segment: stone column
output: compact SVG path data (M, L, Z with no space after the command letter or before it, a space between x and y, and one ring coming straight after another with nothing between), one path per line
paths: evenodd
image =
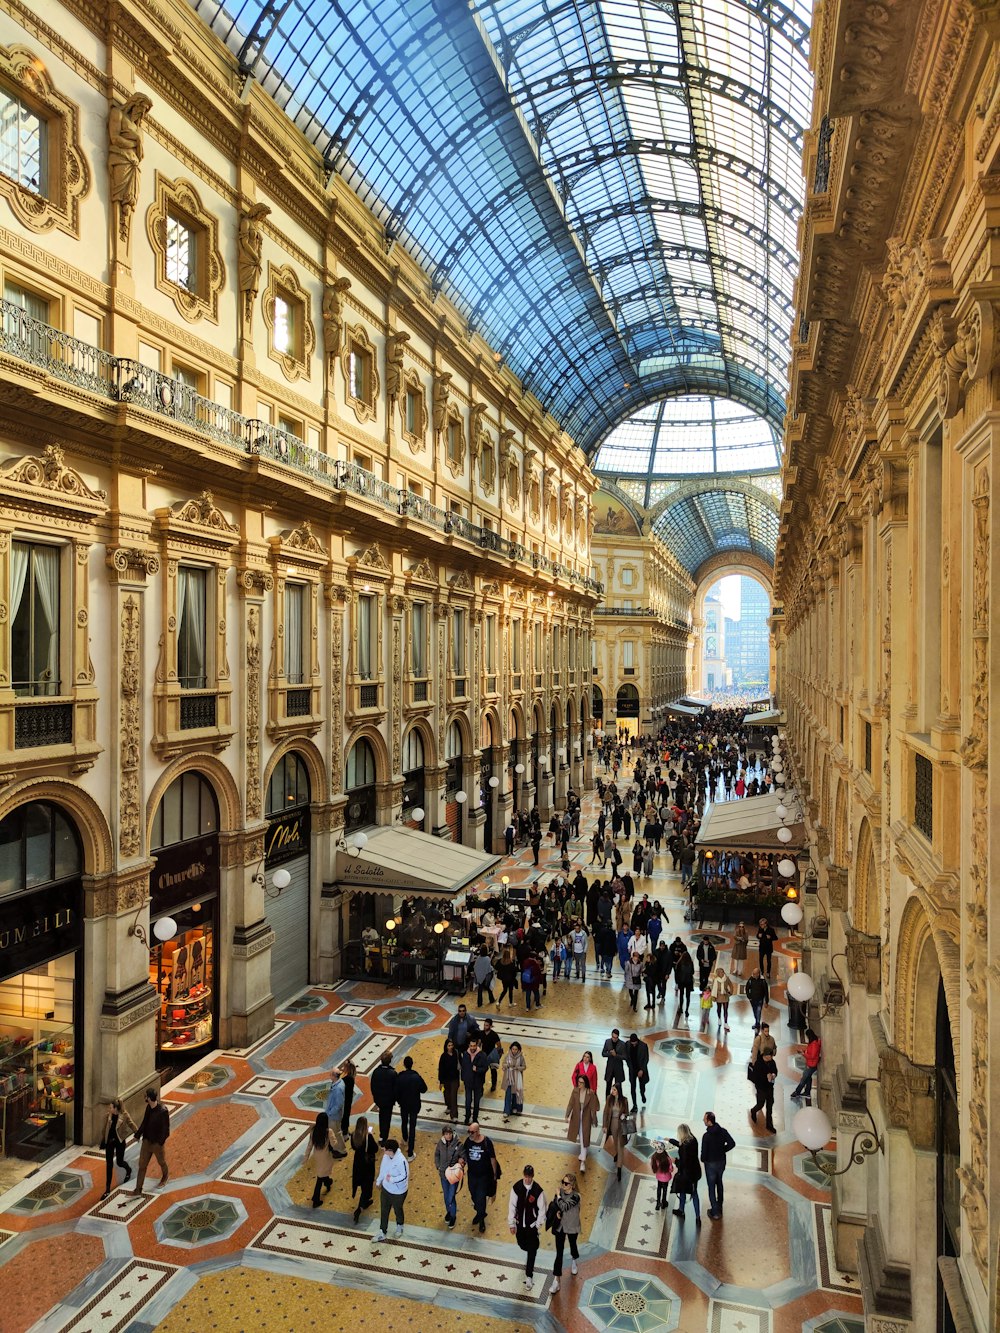
M274 932L266 918L263 879L264 840L265 827L262 823L253 829L220 833L219 943L221 987L219 1045L246 1047L271 1031L274 1025L275 1003L271 988L271 949L274 942ZM229 941L229 964L227 970L225 952Z

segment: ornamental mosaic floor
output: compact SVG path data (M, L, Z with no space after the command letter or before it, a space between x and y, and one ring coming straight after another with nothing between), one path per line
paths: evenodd
M284 1008L273 1033L246 1052L216 1052L166 1090L172 1124L169 1185L138 1200L121 1188L102 1203L104 1155L82 1148L0 1198L0 1328L5 1333L175 1333L185 1331L414 1329L415 1333L512 1333L516 1330L645 1333L864 1333L857 1282L834 1268L827 1183L790 1134L791 1092L800 1064L783 1005L786 959L796 957L795 942L780 942L769 1019L779 1042L780 1089L775 1106L775 1136L751 1124L745 1066L753 1035L747 1001L732 1003L729 1034L693 1015L689 1023L670 1003L632 1015L619 979L551 982L541 1010L526 1014L521 1003L477 1012L474 992L465 998L471 1012L491 1013L503 1040L520 1039L527 1060L524 1115L503 1125L501 1094L486 1093L480 1119L496 1146L504 1175L483 1236L471 1230L468 1197L460 1194L458 1227L448 1233L431 1154L446 1112L434 1078L443 1029L458 1000L435 991L398 992L355 982L311 989ZM531 1293L523 1286L523 1258L505 1224L508 1188L529 1160L547 1193L576 1162L563 1125L572 1067L585 1048L596 1055L614 1026L641 1034L652 1049L649 1099L628 1150L620 1183L601 1148L593 1148L581 1183L583 1222L578 1275L565 1269L559 1293L552 1294L553 1238L544 1233ZM349 1160L338 1165L332 1189L319 1210L309 1206L313 1179L301 1165L308 1128L324 1100L330 1066L351 1055L360 1070L355 1115L371 1106L367 1076L387 1048L398 1067L409 1053L431 1087L420 1118L403 1239L373 1245L377 1219L372 1208L353 1226ZM704 1110L713 1109L738 1142L726 1171L725 1219L696 1228L690 1208L684 1220L658 1211L648 1163L652 1141L685 1121L699 1134ZM661 855L652 879L638 885L668 907L667 937L693 938L683 926L679 879L664 869ZM550 844L536 870L522 851L497 869L519 884L559 870ZM586 871L590 847L583 838L570 847ZM731 936L721 930L713 936L724 960Z

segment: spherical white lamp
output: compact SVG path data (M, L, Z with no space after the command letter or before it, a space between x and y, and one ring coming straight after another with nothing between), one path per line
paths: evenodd
M288 887L291 881L290 873L285 868L280 868L272 874L272 884L279 892Z
M777 866L778 873L785 878L791 878L795 872L795 863L789 858L785 857L778 861Z
M521 763L517 763L514 770L516 774L521 775L525 772L525 766Z
M368 840L367 836L361 832L357 832L354 836L354 846L359 853L361 851L367 846Z
M779 803L775 809L775 814L780 820L784 820L788 814L787 809L783 803Z
M774 794L775 794L779 801L784 801L786 794L786 788L779 786L775 788Z
M177 923L173 918L165 917L156 921L153 926L153 933L156 939L161 943L166 942L174 938L177 933Z
M787 843L791 841L792 835L791 830L783 826L777 829L777 839L783 843Z
M455 793L455 799L457 803L464 804L467 800L467 794L464 790L460 790Z
M414 806L410 813L410 819L414 822L418 823L422 822L425 816L425 812L423 808Z
M814 1152L822 1149L830 1142L832 1135L832 1128L830 1120L820 1107L803 1107L793 1118L792 1129L797 1140L807 1149Z
M489 787L494 790L499 786L499 778L495 776L490 776L488 783Z
M807 1003L815 993L815 983L809 975L803 972L795 972L789 978L787 984L787 992L792 998L801 1003Z
M800 923L803 918L803 909L796 902L786 902L781 909L781 918L790 926L794 926Z

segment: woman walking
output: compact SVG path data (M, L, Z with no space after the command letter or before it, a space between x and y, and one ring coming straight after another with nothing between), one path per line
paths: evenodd
M503 1119L506 1124L511 1114L520 1115L523 1111L524 1087L523 1079L526 1064L520 1043L515 1040L510 1045L502 1063L501 1087L504 1092L504 1107Z
M341 1076L344 1088L344 1108L341 1121L341 1132L345 1139L350 1131L350 1115L353 1102L355 1098L356 1078L356 1067L351 1060L345 1060L340 1067Z
M577 1075L575 1088L571 1095L566 1109L567 1139L577 1145L581 1172L585 1173L587 1153L590 1146L592 1130L596 1129L598 1124L599 1102L596 1091L585 1074L582 1072Z
M455 1122L458 1118L458 1092L461 1074L460 1067L460 1058L453 1040L447 1039L444 1050L439 1058L438 1077L448 1115Z
M734 989L731 981L722 967L717 967L711 984L711 999L715 1002L718 1022L723 1023L725 1032L731 1031L728 1022L729 1003Z
M513 949L508 946L503 949L500 961L496 967L496 973L501 983L501 990L497 1004L497 1010L500 1010L504 997L508 996L508 1007L513 1007L513 993L517 986L518 965Z
M554 1280L551 1287L552 1294L558 1292L562 1273L565 1244L568 1239L571 1255L571 1274L576 1275L578 1271L577 1263L579 1256L577 1240L581 1227L580 1214L581 1198L577 1185L577 1177L572 1173L565 1173L554 1200L555 1214L553 1229L556 1245L556 1253L553 1271Z
M657 977L657 964L653 954L648 954L644 962L642 969L643 982L645 987L646 999L645 1010L655 1009L656 1005Z
M731 959L734 974L738 977L742 977L744 964L747 956L747 946L748 936L745 923L741 921L736 926L731 954Z
M571 1078L572 1087L577 1087L577 1078L582 1073L596 1094L599 1075L591 1051L587 1050L580 1061L575 1065Z
M643 965L639 956L633 952L625 965L625 987L627 991L630 1004L634 1012L637 1010L638 995L643 973Z
M605 1105L602 1126L605 1137L603 1144L604 1149L612 1156L617 1168L617 1179L621 1181L624 1149L628 1137L625 1130L624 1121L629 1111L629 1106L618 1084L614 1082L611 1086Z
M332 1186L335 1134L329 1123L326 1111L318 1113L308 1144L303 1164L308 1165L311 1159L315 1173L315 1183L312 1198L313 1209L319 1207L321 1203L320 1190L328 1194Z
M807 1100L811 1099L812 1082L817 1072L821 1057L822 1047L821 1041L813 1029L807 1027L805 1033L807 1043L804 1049L805 1070L795 1089L791 1094L791 1098L798 1099L804 1096Z
M483 1002L483 990L487 992L490 1004L494 1004L494 997L492 987L494 975L494 969L485 944L480 947L479 952L473 963L473 979L477 988L477 1007L482 1008Z
M701 1227L700 1204L698 1189L698 1183L702 1175L697 1142L688 1125L683 1123L678 1126L678 1138L667 1140L678 1149L677 1158L677 1167L672 1189L678 1196L679 1206L673 1210L675 1216L684 1218L686 1198L690 1195L693 1204L696 1226Z
M375 1166L378 1148L377 1140L371 1131L366 1117L360 1116L351 1135L351 1144L354 1154L352 1168L352 1200L360 1191L360 1198L353 1215L355 1226L362 1212L373 1204L375 1173Z
M464 1177L464 1164L461 1154L461 1146L455 1138L454 1128L450 1125L445 1125L442 1130L441 1138L435 1148L434 1164L439 1176L445 1205L445 1223L450 1230L455 1227L457 1214L456 1198Z
M106 1169L105 1191L101 1199L107 1199L111 1191L115 1160L125 1173L122 1184L127 1183L132 1174L132 1168L125 1162L125 1150L128 1136L136 1133L137 1127L120 1099L114 1098L110 1103L100 1144L100 1148L105 1151Z

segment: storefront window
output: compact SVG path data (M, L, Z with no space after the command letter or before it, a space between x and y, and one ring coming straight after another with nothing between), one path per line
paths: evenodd
M150 980L161 994L158 1047L169 1056L203 1049L214 1041L213 1002L214 988L214 945L213 912L203 904L195 904L172 915L178 926L176 938L151 949Z

